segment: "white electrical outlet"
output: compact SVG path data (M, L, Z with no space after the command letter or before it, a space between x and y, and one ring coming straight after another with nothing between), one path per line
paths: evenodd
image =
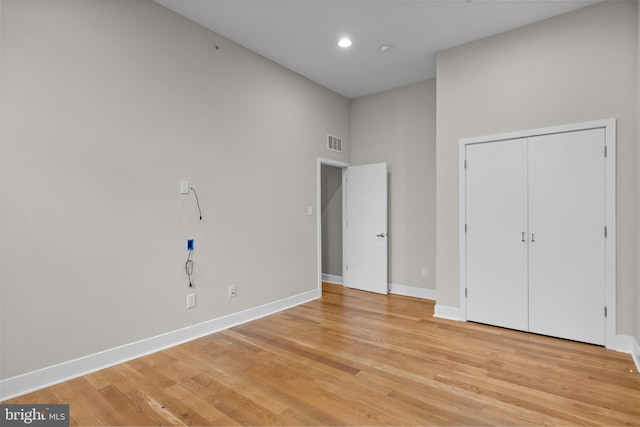
M228 288L228 297L231 298L235 298L237 294L237 292L236 285L230 285Z
M428 276L428 272L427 267L422 267L421 270L421 275L422 277L426 277Z
M187 181L181 181L180 184L180 193L183 194L189 194L189 182Z
M190 294L188 295L187 296L187 308L190 309L195 307L196 305L196 294Z

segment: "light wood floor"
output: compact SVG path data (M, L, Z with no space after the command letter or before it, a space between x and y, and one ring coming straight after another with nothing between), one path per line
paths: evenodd
M4 403L70 403L72 425L507 425L577 424L584 425L640 425L640 378L629 355L589 345L469 323L461 323L433 318L433 302L394 295L381 296L325 283L322 299L219 333L9 401Z

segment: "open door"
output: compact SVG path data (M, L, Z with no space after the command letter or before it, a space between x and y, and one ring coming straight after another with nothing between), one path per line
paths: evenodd
M344 285L353 288L383 294L388 294L388 236L387 213L388 209L387 200L387 163L382 163L348 167L346 175L346 227L344 231L345 247Z

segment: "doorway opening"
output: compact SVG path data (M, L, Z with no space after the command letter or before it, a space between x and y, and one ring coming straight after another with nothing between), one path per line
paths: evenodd
M338 284L343 284L343 230L342 223L343 219L342 180L342 168L323 164L321 167L321 203L319 211L321 223L322 271L322 281Z
M343 285L344 251L343 233L346 203L345 204L344 177L349 163L325 159L318 159L317 168L317 224L318 234L317 238L318 244L317 254L318 260L318 288L321 295L322 289L322 281Z

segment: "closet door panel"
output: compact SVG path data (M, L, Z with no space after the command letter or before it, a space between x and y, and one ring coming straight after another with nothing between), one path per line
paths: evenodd
M605 290L605 196L604 129L596 129L529 138L529 228L529 331L537 333L602 345L605 341L605 321L604 312Z
M466 174L467 196L466 200L467 248L466 260L467 282L467 320L522 330L528 330L527 297L527 243L523 241L522 233L527 231L527 152L526 139L520 139L471 145L466 148L467 169Z

